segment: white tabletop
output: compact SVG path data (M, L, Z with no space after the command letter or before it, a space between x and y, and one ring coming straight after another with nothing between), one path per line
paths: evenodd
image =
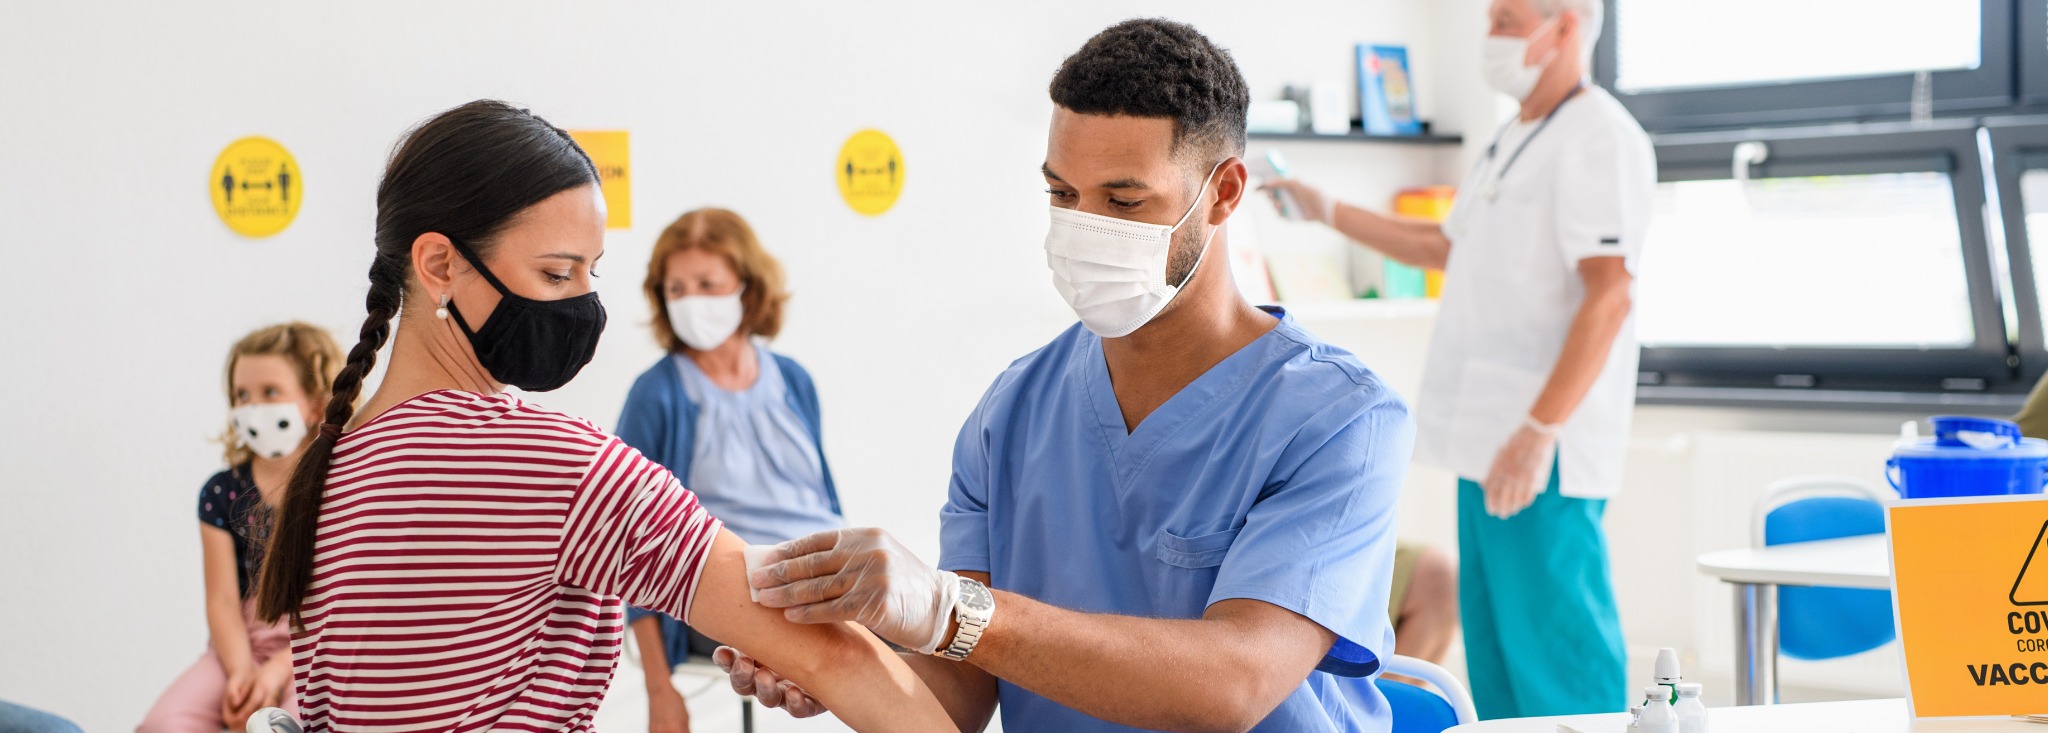
M1783 585L1887 589L1891 587L1888 547L1885 535L1881 534L1712 552L1700 555L1697 560L1700 571L1728 582Z
M2048 726L2004 718L1982 719L1910 719L1904 699L1821 703L1715 708L1708 712L1709 731L1719 733L2048 733ZM1450 733L1561 733L1560 723L1583 733L1621 733L1627 724L1627 713L1484 721L1450 728Z

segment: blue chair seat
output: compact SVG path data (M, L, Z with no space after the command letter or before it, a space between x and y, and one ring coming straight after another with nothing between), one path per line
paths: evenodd
M1452 704L1444 698L1431 691L1405 683L1381 678L1374 680L1377 686L1389 702L1393 720L1392 733L1440 733L1458 724L1456 712Z

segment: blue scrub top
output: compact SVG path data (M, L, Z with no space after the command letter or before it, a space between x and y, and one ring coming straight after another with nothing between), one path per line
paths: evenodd
M1076 611L1162 618L1199 619L1208 605L1227 599L1251 599L1277 605L1314 621L1341 637L1318 667L1255 731L1388 731L1392 722L1387 702L1372 683L1395 639L1386 613L1395 551L1396 502L1412 448L1414 425L1404 401L1350 354L1303 331L1279 308L1267 308L1281 323L1186 386L1127 435L1098 338L1078 325L1004 371L969 418L957 441L949 499L942 515L942 569L989 572L993 586ZM1006 682L998 682L1003 725L1007 730L1127 731Z

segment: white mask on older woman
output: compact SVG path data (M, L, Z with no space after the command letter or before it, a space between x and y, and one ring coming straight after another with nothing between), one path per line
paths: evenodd
M669 322L675 334L690 348L700 351L708 351L724 343L736 332L744 316L744 308L741 299L744 286L729 295L693 295L666 300Z

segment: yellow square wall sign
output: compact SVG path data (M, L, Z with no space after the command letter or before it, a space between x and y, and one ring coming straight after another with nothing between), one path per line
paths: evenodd
M1910 706L1916 717L2000 716L2048 713L2048 497L2027 495L1898 501L1887 505L1895 613L1904 653Z
M623 130L573 130L569 134L589 156L598 172L603 196L607 207L606 229L631 228L631 173L628 132Z

